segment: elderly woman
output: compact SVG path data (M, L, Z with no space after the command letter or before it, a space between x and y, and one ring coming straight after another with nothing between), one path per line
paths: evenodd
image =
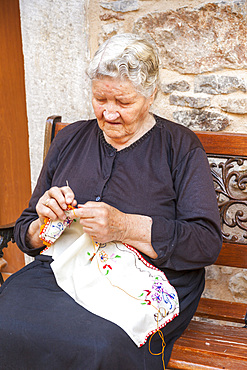
M3 369L33 369L138 370L161 369L169 360L174 342L187 327L196 309L204 287L204 267L215 262L221 247L221 233L216 199L206 155L196 135L186 128L150 113L157 89L159 74L159 63L156 47L134 34L125 34L112 37L99 48L89 66L88 74L92 82L92 102L96 119L75 122L61 131L53 141L28 207L16 222L15 239L20 249L36 260L9 278L1 288L0 301L0 333L2 340L0 348L0 362ZM65 220L68 205L75 207L74 213L85 233L99 243L119 241L133 247L151 265L163 272L177 292L179 300L179 315L161 329L164 339L163 346L159 334L153 336L150 349L148 343L139 348L124 330L113 322L90 312L59 287L50 266L55 257L51 251L40 254L45 246L39 236L45 218L52 220ZM164 358L152 354L161 353L164 348Z

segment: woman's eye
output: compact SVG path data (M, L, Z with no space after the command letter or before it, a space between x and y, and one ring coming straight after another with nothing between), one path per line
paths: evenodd
M131 102L119 101L120 104L124 106L128 106L130 103Z
M97 102L101 103L105 102L106 99L102 98L95 98Z

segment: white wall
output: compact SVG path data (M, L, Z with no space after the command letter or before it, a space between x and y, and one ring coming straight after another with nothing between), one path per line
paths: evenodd
M88 0L20 0L21 23L25 71L25 78L30 152L32 189L35 185L42 163L43 141L46 117L53 114L62 115L64 121L70 122L91 116L90 89L90 84L85 74L86 65L89 57L87 19Z

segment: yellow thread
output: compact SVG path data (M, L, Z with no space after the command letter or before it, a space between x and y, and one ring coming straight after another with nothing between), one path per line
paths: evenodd
M161 355L162 357L162 361L164 370L166 369L165 366L165 358L164 360L165 348L166 344L164 338L164 336L161 330L157 329L157 331L153 333L149 339L149 351L151 355L157 356ZM153 337L156 333L158 333L161 339L162 344L162 348L161 352L157 353L153 353L151 350L151 341Z
M75 213L75 207L74 207L70 205L68 205L67 208L67 210L71 210L73 213L76 219L76 217L77 217Z
M95 257L97 252L96 247L96 245L94 241L93 237L91 237L93 244L94 248L94 252L92 258L91 256L90 261L92 261L94 257Z
M158 326L159 314L161 314L159 309L159 311L157 315L157 331L153 333L149 339L149 351L151 355L159 356L160 354L162 357L163 369L165 370L165 359L164 359L166 343L165 342L163 332L161 330L160 331ZM162 348L161 352L157 353L153 353L151 350L151 341L153 337L157 332L161 338Z

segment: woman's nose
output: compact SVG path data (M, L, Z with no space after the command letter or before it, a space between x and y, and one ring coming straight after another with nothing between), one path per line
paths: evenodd
M120 117L119 111L118 113L115 109L110 108L106 108L103 112L103 115L106 120L113 121Z

